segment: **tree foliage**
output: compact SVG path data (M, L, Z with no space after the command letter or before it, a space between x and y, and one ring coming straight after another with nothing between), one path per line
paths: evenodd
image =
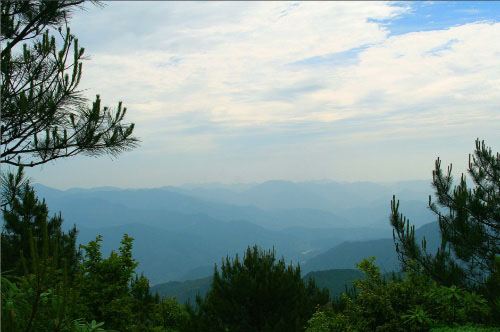
M98 236L95 241L91 241L86 245L82 245L84 255L78 278L79 289L81 293L79 302L82 306L82 316L100 321L106 322L106 327L121 331L125 331L132 325L133 319L131 312L132 301L130 285L133 279L135 270L137 263L132 257L132 241L134 240L125 234L121 242L121 246L118 253L113 250L108 258L103 258L100 249L101 236Z
M68 0L64 1L1 1L1 40L3 47L1 54L1 144L0 159L2 163L18 166L35 166L60 158L76 155L81 153L93 156L105 153L115 155L138 145L138 139L132 136L134 125L124 123L126 110L120 102L116 111L101 106L101 101L99 95L90 108L78 88L82 73L82 62L84 55L84 48L80 47L77 38L69 32L68 21L73 10L82 6L85 1L79 0Z
M344 303L340 311L336 306L319 309L308 322L306 332L353 331L363 332L382 331L423 331L429 331L431 327L444 326L451 326L455 324L479 324L493 319L491 311L483 297L475 293L466 291L455 286L448 287L440 285L434 281L410 262L413 267L404 279L393 279L388 281L383 278L377 266L373 264L374 257L364 260L357 266L368 278L353 282L357 291L349 296L343 295Z
M311 279L307 284L301 279L300 268L285 264L284 258L276 262L274 251L264 252L256 246L247 250L242 260L237 256L233 261L228 258L222 264L220 274L216 267L212 283L212 287L203 300L198 296L196 312L192 307L190 311L194 326L193 330L204 331L302 331L305 323L313 313L317 305L325 304L329 298L327 289L320 291Z
M11 174L3 177L2 196L10 196L2 211L2 232L1 236L2 264L2 331L22 332L39 331L89 331L86 321L76 318L76 307L78 291L75 277L78 270L80 255L75 245L77 232L75 227L67 233L62 232L61 227L63 221L60 215L49 218L47 205L36 197L34 190L24 178L21 167L16 177ZM25 184L19 188L19 183Z
M2 181L5 189L3 196L12 195L3 209L3 229L1 235L1 243L2 257L1 266L3 271L16 276L21 276L28 272L33 272L30 268L35 256L42 256L44 250L51 252L54 265L61 268L64 266L72 273L76 272L79 256L76 246L77 229L74 227L66 233L61 230L63 220L60 214L49 217L49 212L45 201L38 200L32 187L25 180L22 188L17 187L18 183L12 182L12 174L3 175ZM21 168L19 177L23 177Z
M414 227L399 211L399 203L394 198L391 204L392 210L390 218L397 252L404 267L408 266L409 261L414 260L435 280L444 285L450 286L454 285L473 290L479 290L491 298L500 296L499 286L491 282L499 272L496 261L500 251L500 153L495 154L482 142L476 139L476 147L474 153L469 156L469 165L468 172L474 184L473 188L468 187L465 175L462 174L459 184L453 187L452 164L445 173L441 168L441 159L436 160L432 184L434 188L437 202L433 202L429 196L429 208L437 215L442 239L441 246L435 255L427 252L424 238L421 246L415 242Z

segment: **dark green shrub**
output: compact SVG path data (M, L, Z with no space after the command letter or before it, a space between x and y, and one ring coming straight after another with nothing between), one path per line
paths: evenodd
M367 275L366 279L353 282L359 293L349 296L343 295L344 308L339 312L335 307L331 308L318 310L309 321L307 327L307 332L320 331L428 331L433 327L457 324L480 323L488 320L491 313L486 300L480 295L453 286L449 287L440 286L416 268L410 271L405 279L387 281L382 278L378 267L373 264L374 258L363 260L357 267Z

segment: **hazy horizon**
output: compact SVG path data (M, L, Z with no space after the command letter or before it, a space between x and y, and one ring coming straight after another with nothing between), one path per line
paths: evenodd
M176 184L159 184L146 187L146 186L127 187L127 186L102 185L94 186L68 186L58 187L43 182L36 178L30 177L31 183L63 191L74 189L96 189L111 188L124 190L131 189L154 189L168 187L184 188L213 187L219 187L255 186L272 182L288 182L296 184L319 183L357 184L370 183L384 186L404 183L421 182L428 182L431 186L431 178L427 179L408 179L393 181L366 181L362 180L358 181L348 181L332 179L312 179L300 181L281 179L270 179L262 181L244 182L188 182Z

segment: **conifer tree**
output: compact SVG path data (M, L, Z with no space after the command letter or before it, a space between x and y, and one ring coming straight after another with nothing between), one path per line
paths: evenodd
M494 286L490 280L498 280L498 262L500 251L500 153L494 154L491 149L478 139L475 145L475 151L469 158L468 172L474 184L473 188L468 187L465 175L462 174L459 184L453 187L452 166L448 167L447 171L443 172L440 159L436 159L432 184L435 190L436 203L429 196L429 208L434 212L438 219L442 240L441 246L435 255L427 252L425 238L420 246L416 241L414 234L414 227L399 211L399 204L394 197L391 206L391 223L397 252L404 267L408 266L410 260L416 261L433 279L446 286L457 285L473 290L479 290L491 298L500 295L498 285Z
M191 307L190 312L193 325L192 330L205 331L303 331L305 324L314 312L317 305L322 305L328 302L329 297L327 289L320 291L312 279L306 284L300 277L300 268L285 264L284 258L276 262L274 250L265 252L255 246L248 248L242 260L237 256L233 261L228 258L222 264L220 274L216 266L211 289L203 300L198 296L197 301L198 307L195 312Z
M101 100L98 95L91 108L87 106L86 100L78 89L82 73L82 60L84 56L84 49L79 46L78 39L69 32L68 21L73 10L82 6L84 0L47 1L1 1L1 40L2 44L1 59L1 137L0 159L1 163L17 166L35 166L57 159L82 154L93 156L104 154L116 155L137 145L139 140L133 136L134 125L124 123L126 110L120 102L116 111L101 106Z
M2 330L15 332L48 331L66 331L79 324L87 324L81 320L75 321L75 306L77 292L75 288L75 274L78 268L79 252L75 248L76 234L76 228L65 234L61 230L62 217L56 216L49 219L47 207L43 201L39 201L28 181L23 186L4 207L3 213L4 221L4 228L1 235L2 267ZM4 185L9 185L3 178Z
M33 270L25 271L22 263L23 259L30 267L34 257L31 248L33 241L37 256L42 256L43 242L47 240L50 252L55 255L56 265L60 268L65 265L71 277L77 270L79 252L76 248L76 241L77 231L75 226L66 233L61 230L63 220L60 214L49 217L49 212L44 200L40 201L36 196L35 192L28 182L24 182L20 190L12 174L4 174L2 177L3 197L11 196L3 209L3 229L1 235L1 250L2 256L1 265L2 271L12 275L20 276L28 272L33 274ZM23 178L22 168L20 167L18 177Z

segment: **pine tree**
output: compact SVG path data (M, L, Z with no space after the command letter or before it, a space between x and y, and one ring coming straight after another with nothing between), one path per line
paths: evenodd
M26 272L21 262L25 261L25 266L31 266L34 255L31 247L34 243L37 256L41 256L45 241L54 257L56 266L61 268L65 265L69 275L73 276L76 271L80 255L76 247L76 241L77 231L75 226L65 234L61 228L63 220L60 214L49 217L49 212L45 200L41 201L37 198L34 190L27 181L23 183L23 187L19 190L12 174L2 176L3 196L11 196L3 210L3 229L1 235L1 251L2 255L1 266L3 272L11 275L20 276L26 273L33 273L32 269ZM18 177L23 178L21 167Z
M116 155L137 145L139 140L133 136L134 124L124 124L125 110L120 102L116 111L101 107L101 101L98 95L90 109L78 88L82 73L83 48L79 46L77 38L71 34L67 23L73 10L82 6L84 0L67 0L63 1L1 1L1 41L4 46L1 53L1 139L0 161L4 164L19 166L35 166L57 159L82 154L94 156L104 154Z
M2 265L2 330L15 332L20 331L26 332L37 331L66 331L75 324L75 306L77 293L73 288L78 265L79 253L75 247L76 233L75 228L67 233L61 231L62 217L56 216L49 219L46 203L38 200L33 189L28 182L24 182L24 187L14 189L15 193L4 207L3 215L4 219L4 228L1 235ZM19 176L18 180L22 179L22 167ZM9 183L4 180L3 185L8 187ZM8 194L13 194L11 189Z
M410 222L399 211L399 204L394 197L392 202L391 223L397 252L404 267L408 266L410 260L416 261L432 278L440 283L448 286L455 285L474 290L478 290L491 298L500 296L498 285L493 285L491 280L498 280L498 263L500 248L500 153L495 154L482 142L477 139L474 154L469 156L469 165L468 172L474 184L473 188L468 187L465 175L462 174L459 184L453 187L452 164L448 168L445 174L441 168L441 159L436 160L432 184L435 190L436 203L429 196L429 208L434 212L438 219L442 240L441 246L435 255L427 252L425 238L421 246L416 243L414 232L414 226L410 226Z
M320 291L311 279L307 284L301 279L300 268L285 264L284 258L276 262L274 251L264 252L256 246L247 250L242 261L237 255L233 261L228 258L222 264L220 274L216 267L211 289L203 300L198 296L197 301L198 307L196 311L190 307L190 312L194 325L192 330L215 331L303 331L306 322L312 315L317 305L325 304L329 298L327 290Z

